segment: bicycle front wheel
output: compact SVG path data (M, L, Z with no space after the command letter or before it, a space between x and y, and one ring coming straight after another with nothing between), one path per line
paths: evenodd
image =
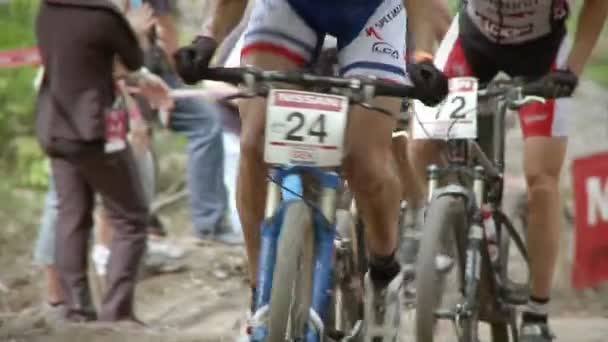
M464 278L463 273L462 254L464 243L461 232L465 226L465 214L464 201L456 197L446 196L437 198L430 203L422 230L423 234L421 239L416 272L416 340L428 342L439 341L458 341L457 335L452 322L447 318L438 320L438 314L442 312L450 312L463 297L458 293L463 287Z
M308 322L312 291L312 280L314 256L314 234L311 211L307 204L302 201L297 201L289 205L286 209L279 237L269 305L268 337L267 341L304 340L306 328Z

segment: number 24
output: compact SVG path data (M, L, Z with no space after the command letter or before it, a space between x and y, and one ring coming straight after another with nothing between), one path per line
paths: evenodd
M297 141L303 141L304 137L300 132L301 132L306 120L306 118L302 113L298 112L291 112L287 117L288 122L296 121L296 123L287 133L285 137L286 140ZM328 134L325 129L325 114L320 114L316 120L311 124L306 135L316 137L319 139L319 143L323 143Z

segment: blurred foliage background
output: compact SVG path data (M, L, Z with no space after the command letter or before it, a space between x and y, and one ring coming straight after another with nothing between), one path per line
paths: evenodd
M34 122L33 114L35 98L33 81L36 71L36 67L21 67L23 68L0 69L0 176L3 180L3 186L22 186L39 188L46 185L46 161L33 136ZM0 5L0 50L35 46L35 39L33 30L38 1L34 0L11 0L6 3Z

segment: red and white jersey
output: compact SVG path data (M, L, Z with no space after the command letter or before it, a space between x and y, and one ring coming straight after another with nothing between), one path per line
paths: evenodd
M463 0L462 11L466 14L477 29L491 42L501 44L518 44L534 40L551 34L555 29L558 23L562 22L567 17L569 9L568 0Z

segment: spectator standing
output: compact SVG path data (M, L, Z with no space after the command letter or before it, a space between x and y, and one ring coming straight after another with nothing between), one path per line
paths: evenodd
M200 240L212 240L232 244L242 244L242 236L234 232L228 220L229 211L227 190L224 180L224 148L221 119L220 119L222 108L215 103L193 98L178 99L167 123L168 128L187 137L188 141L187 150L188 157L187 176L192 218L196 237ZM158 75L172 88L183 88L184 84L175 71L174 60L170 58L178 48L178 35L176 25L172 16L170 0L120 0L127 10L141 3L148 3L154 10L156 25L144 45L146 65L152 72Z
M134 320L134 297L136 270L145 248L145 228L148 218L148 209L131 150L126 141L126 118L120 115L113 106L116 94L113 66L115 56L128 70L135 71L142 66L143 56L135 35L117 7L107 0L42 0L36 24L36 36L45 71L38 94L36 132L38 140L51 159L51 167L58 200L58 218L56 233L55 261L66 306L65 318L75 321L88 321L98 318L92 302L86 274L87 246L90 236L95 192L99 193L115 229L108 272L108 289L104 296L98 317L103 321ZM144 72L130 73L143 93L157 105L168 107L172 106L166 85L158 78Z

